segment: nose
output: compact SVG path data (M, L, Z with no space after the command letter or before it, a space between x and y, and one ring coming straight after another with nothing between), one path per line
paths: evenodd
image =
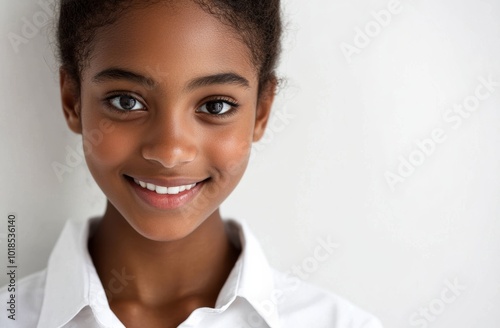
M156 116L150 124L143 140L142 155L146 160L159 163L166 168L173 168L193 161L196 157L198 152L198 148L194 121L189 119L188 115L182 113L182 111L178 111Z

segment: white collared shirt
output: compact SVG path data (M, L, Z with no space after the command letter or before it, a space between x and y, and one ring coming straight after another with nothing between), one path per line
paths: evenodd
M258 242L246 224L231 220L225 220L226 227L233 242L243 250L219 294L214 308L198 308L178 327L221 328L291 328L300 327L329 328L382 328L380 321L339 296L320 289L302 281L292 274L280 273L270 267ZM117 270L112 274L116 276L105 289L101 283L87 249L88 238L99 220L95 218L84 222L68 221L65 226L50 256L47 268L22 279L17 282L16 295L16 321L9 319L4 309L0 317L0 327L30 328L87 327L91 328L98 327L120 328L125 327L111 310L106 295L106 291L118 292L127 282L128 277L126 272ZM0 291L0 303L5 305L10 294L5 286Z

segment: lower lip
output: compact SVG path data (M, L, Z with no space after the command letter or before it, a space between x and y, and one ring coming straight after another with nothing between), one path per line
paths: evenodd
M138 197L147 204L157 209L165 210L169 210L179 208L183 206L192 200L198 193L201 187L205 181L197 183L195 187L191 188L190 190L186 190L177 194L159 194L154 191L144 188L137 184L130 178L125 178L130 184Z

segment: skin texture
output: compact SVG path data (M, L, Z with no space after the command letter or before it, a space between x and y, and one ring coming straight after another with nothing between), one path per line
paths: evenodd
M101 222L89 243L89 250L113 311L127 327L176 327L198 307L214 307L218 294L240 253L229 241L218 208L238 184L247 166L252 142L261 139L268 120L274 96L275 85L274 80L259 98L257 68L251 64L249 50L230 27L224 25L190 1L180 1L170 5L158 4L125 12L114 24L98 31L89 62L82 73L80 93L64 69L60 70L61 97L65 116L71 130L82 135L87 164L92 175L108 199L106 211ZM179 178L191 181L204 181L193 199L181 207L172 209L158 209L140 199L127 177L161 179L169 186L180 185L172 180ZM193 79L222 73L232 73L244 78L249 84L221 82L188 88ZM110 109L110 96L117 96L117 91L126 92L136 99L135 111L117 112ZM222 97L239 105L230 109L231 115L218 117L204 112L206 103ZM94 79L97 74L111 68L125 70L148 78L148 86L130 78L117 77ZM113 272L126 272L127 282L118 287Z

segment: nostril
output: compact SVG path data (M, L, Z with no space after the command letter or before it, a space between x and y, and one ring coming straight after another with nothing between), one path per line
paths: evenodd
M167 146L157 145L143 148L142 154L143 158L149 161L156 162L160 164L164 167L169 169L192 162L196 157L198 153L195 146L188 146L190 147L182 146L171 147Z

